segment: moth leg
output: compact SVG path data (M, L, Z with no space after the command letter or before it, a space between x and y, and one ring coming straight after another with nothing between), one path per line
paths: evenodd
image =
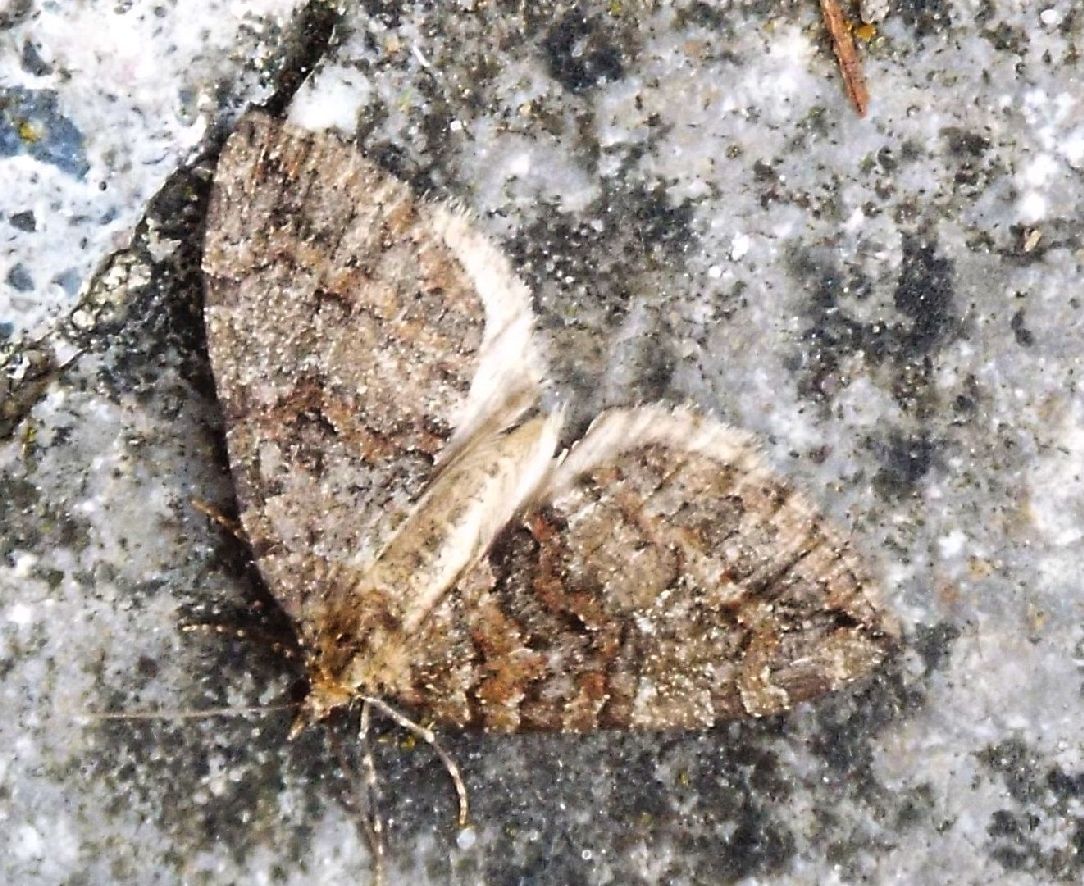
M377 697L364 696L363 716L370 704L402 728L429 744L442 762L456 790L459 808L458 825L461 830L467 827L469 815L469 808L466 788L457 764L439 742L431 730L413 721Z
M214 504L202 499L193 497L190 501L191 506L233 537L245 544L249 545L249 539L240 521L228 516Z
M366 799L366 821L369 841L373 859L373 881L380 886L384 883L384 864L385 850L384 827L379 808L379 790L376 767L370 733L372 707L369 700L365 698L361 709L359 727L359 742L362 749L362 763L365 775Z
M233 623L236 619L220 613L207 619L187 618L181 621L180 630L186 633L205 631L229 636L243 640L253 640L271 649L273 653L288 661L297 661L300 657L300 650L295 645L289 645L274 637L274 628L270 631L266 631L259 627L251 627L252 623L258 623L260 616L259 612L255 617L245 616L249 621L249 626L241 626ZM190 503L193 508L208 517L210 521L244 545L250 548L250 540L240 521L227 515L216 505L200 498L191 498Z
M270 649L272 653L287 661L295 661L299 659L299 650L277 639L269 632L261 629L228 623L223 615L222 621L212 620L184 619L179 626L181 633L210 633L245 641L253 641Z

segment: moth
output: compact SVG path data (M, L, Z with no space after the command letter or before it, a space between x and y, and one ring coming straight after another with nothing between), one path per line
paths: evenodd
M875 584L852 544L760 456L753 438L693 408L651 404L605 411L569 449L558 453L563 414L546 369L546 345L535 328L530 294L506 259L458 208L417 198L402 183L333 135L309 133L256 112L245 115L224 148L215 177L205 243L206 328L242 521L263 579L297 626L310 684L300 723L315 722L360 697L384 698L438 724L495 730L702 729L729 718L773 715L865 676L889 654L897 638L893 623L876 600Z

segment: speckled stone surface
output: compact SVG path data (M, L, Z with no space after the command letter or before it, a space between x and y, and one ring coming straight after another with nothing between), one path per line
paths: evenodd
M209 171L222 137L244 104L287 95L315 61L315 70L285 109L295 122L356 133L366 152L421 190L462 201L508 252L531 289L579 426L605 405L662 397L691 401L759 434L774 465L802 482L872 558L905 631L905 651L870 683L779 717L690 735L444 736L472 792L473 830L456 840L451 786L430 750L383 723L378 749L392 883L1077 883L1084 872L1084 291L1084 16L1072 0L1026 3L894 0L863 53L873 101L866 120L847 107L813 2L353 4L331 34L329 7L288 2L68 3L18 0L0 10L0 338L7 339L0 398L0 880L14 883L365 882L370 865L339 758L356 753L348 731L315 730L288 742L289 715L104 722L80 716L91 710L195 709L280 702L299 675L266 641L179 631L182 621L207 615L248 624L263 597L239 544L191 506L193 496L231 509L232 492L203 338L198 258Z

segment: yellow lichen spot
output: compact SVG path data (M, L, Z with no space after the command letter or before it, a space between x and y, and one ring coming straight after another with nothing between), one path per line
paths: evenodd
M43 135L43 133L39 126L32 121L24 119L17 122L17 131L19 136L24 142L33 143L39 142Z
M1031 634L1040 634L1044 629L1048 620L1048 613L1044 610L1032 604L1028 604L1026 614L1028 624L1028 628Z
M400 742L400 747L404 750L410 751L414 749L417 743L417 740L415 736L411 734L406 734Z
M987 578L996 571L996 566L988 560L977 556L971 556L968 561L968 570L971 577L975 579L980 579Z
M681 769L677 775L677 781L680 786L684 788L689 787L691 780L687 770Z
M857 39L868 44L877 34L877 29L875 25L871 23L863 23L857 25L854 29L854 34Z
M21 451L22 456L26 458L35 447L37 440L37 427L32 421L28 421L24 430Z

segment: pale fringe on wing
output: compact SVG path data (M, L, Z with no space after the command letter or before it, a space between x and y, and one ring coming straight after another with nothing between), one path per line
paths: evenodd
M506 256L475 226L468 210L448 202L430 202L419 200L433 228L459 262L481 300L484 312L484 331L476 369L467 398L455 423L455 432L437 459L442 466L457 456L471 440L512 426L528 410L539 403L549 370L539 337L535 333L531 293L513 270ZM382 199L417 200L406 184L384 171L381 184L390 194L368 194L366 199L374 202ZM359 166L373 164L361 151L352 150L352 161L339 171L343 182L353 179ZM250 114L253 126L266 129L275 125L269 116ZM285 132L299 136L313 131L289 122L281 124Z
M534 315L530 291L514 272L506 256L483 234L475 228L467 211L449 204L434 204L431 210L432 225L462 266L482 301L485 313L485 326L478 367L452 439L441 456L441 462L447 463L475 436L511 426L520 415L540 402L547 375L547 362L534 327Z
M746 473L772 473L759 453L755 437L745 432L731 427L688 406L676 407L660 403L635 407L612 409L602 413L594 420L583 438L570 449L556 469L543 497L549 499L566 489L576 477L592 470L605 461L633 449L653 445L667 446L676 450L701 454L724 463L738 466Z
M540 492L539 501L549 501L561 494L580 476L628 451L648 446L662 446L680 453L696 454L737 469L741 486L748 487L780 480L779 475L763 457L756 436L730 426L692 407L655 403L631 408L616 408L604 412L595 419L584 436L569 450L555 467L548 483ZM801 519L813 519L819 511L801 492L794 491L790 500L789 513Z

